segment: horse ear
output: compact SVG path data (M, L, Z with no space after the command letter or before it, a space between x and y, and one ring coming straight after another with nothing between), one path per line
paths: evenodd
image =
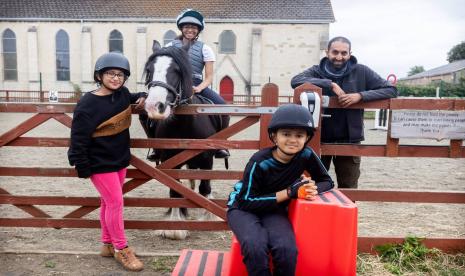
M159 50L161 49L161 45L157 40L153 40L152 51L154 53Z

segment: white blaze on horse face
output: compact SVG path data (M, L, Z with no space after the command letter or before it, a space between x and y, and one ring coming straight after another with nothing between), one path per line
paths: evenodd
M145 108L147 112L149 117L153 119L165 119L169 116L171 111L171 107L167 106L163 113L159 113L158 107L160 103L165 104L167 100L168 91L166 88L159 86L153 86L148 91L148 96L145 102ZM165 56L158 56L153 64L154 70L152 81L159 81L164 83L168 82L166 77L168 69L172 62L172 58Z

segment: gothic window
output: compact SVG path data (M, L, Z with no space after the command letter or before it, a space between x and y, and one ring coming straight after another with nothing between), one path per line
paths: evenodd
M69 37L67 33L63 30L59 30L56 36L56 63L57 81L70 81L70 66L69 43Z
M109 52L116 51L123 53L123 38L122 33L116 30L114 30L110 33L109 42Z
M176 33L174 31L170 30L168 30L165 34L163 38L163 44L164 42L163 46L165 46L176 38Z
M4 70L4 80L17 81L18 77L17 72L17 58L16 41L16 37L14 32L10 29L6 29L3 34L2 37L3 60Z
M220 34L219 41L219 53L224 54L235 54L236 48L236 37L232 30L225 30Z

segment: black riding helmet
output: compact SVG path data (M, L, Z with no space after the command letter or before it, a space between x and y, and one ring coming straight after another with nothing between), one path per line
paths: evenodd
M313 137L315 128L314 127L313 119L308 109L300 105L294 104L288 104L280 106L273 115L270 123L268 127L268 132L269 136L272 141L272 134L283 128L298 128L305 129L309 137L308 140L309 140Z
M130 67L128 59L122 54L118 52L111 52L104 54L97 59L94 70L94 79L96 83L100 82L96 75L102 74L106 71L113 68L123 71L125 75L125 79L130 76Z
M203 15L199 12L195 10L191 9L187 9L183 11L177 16L176 23L177 25L179 30L182 30L182 26L186 24L192 24L198 26L199 30L199 34L204 28L205 23Z

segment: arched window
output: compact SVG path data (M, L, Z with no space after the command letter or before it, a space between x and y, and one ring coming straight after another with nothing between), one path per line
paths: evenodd
M165 34L163 38L163 44L164 42L163 46L165 46L176 38L176 33L174 31L170 30L168 30Z
M16 41L16 37L14 32L10 29L6 29L3 34L2 37L3 60L4 70L4 80L8 80L17 81L18 77L17 72L17 60Z
M226 76L222 78L220 82L220 94L224 99L227 103L233 103L234 93L234 85L233 80L228 76Z
M69 44L69 37L67 33L63 30L59 30L56 36L56 62L57 80L62 81L70 81L70 67Z
M116 51L123 53L123 38L122 33L116 30L114 30L110 33L109 42L109 52Z
M220 34L219 41L219 53L224 54L235 54L236 50L236 37L232 30L225 30Z

